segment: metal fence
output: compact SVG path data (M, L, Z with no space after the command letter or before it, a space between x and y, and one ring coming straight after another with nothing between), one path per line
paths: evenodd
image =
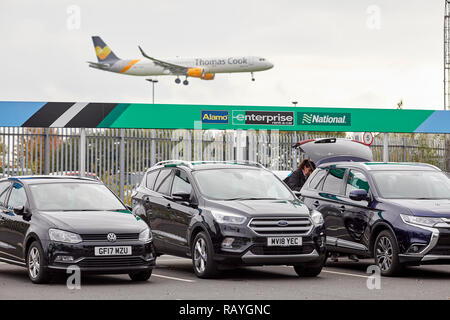
M297 142L303 140L330 136L330 133L299 132L287 131L202 130L122 129L40 128L1 127L0 132L0 172L9 175L64 174L72 172L85 172L95 174L109 187L125 201L129 202L132 189L140 181L145 170L160 161L170 159L193 160L249 160L258 162L273 170L292 170L302 159L303 155L291 147ZM389 134L389 161L401 161L428 162L444 169L445 144L443 136L400 134ZM381 134L375 138L372 148L375 161L383 161L383 139Z

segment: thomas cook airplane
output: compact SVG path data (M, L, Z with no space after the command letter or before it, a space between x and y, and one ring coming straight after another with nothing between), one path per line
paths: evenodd
M261 57L249 56L214 58L181 58L162 60L157 59L149 56L139 47L142 54L146 59L123 60L118 58L104 42L99 36L93 36L92 38L96 53L98 62L88 62L90 67L106 71L129 75L142 76L176 75L175 81L178 85L181 81L179 76L185 76L183 84L188 85L188 77L199 78L203 80L213 80L216 73L226 73L247 72L251 73L252 81L255 80L253 74L254 72L267 70L272 68L273 64Z

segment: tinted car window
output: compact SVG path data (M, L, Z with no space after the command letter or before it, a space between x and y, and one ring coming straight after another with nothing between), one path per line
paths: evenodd
M385 171L373 172L372 176L377 187L378 191L383 198L402 199L450 199L450 180L446 175L441 172L419 171Z
M185 172L180 170L176 170L173 182L172 190L172 194L180 193L189 194L191 193L192 189L192 188L186 173Z
M8 193L9 185L10 187L10 183L9 181L5 181L5 182L0 183L0 205L5 206L6 206L6 197Z
M314 176L310 182L309 184L309 188L316 189L318 188L320 184L327 172L324 170L319 170Z
M64 183L52 183L34 184L29 186L32 197L38 210L65 211L125 211L126 209L120 201L107 187L102 184L94 183L80 183L78 182Z
M352 190L363 189L369 192L369 184L367 179L364 174L360 172L355 170L351 170L349 173L346 184L346 195L348 196L349 194Z
M171 178L171 174L172 170L167 169L165 170L161 170L157 178L155 185L154 190L160 193L168 195L170 194Z
M148 173L146 177L146 187L151 190L153 190L154 185L159 172L159 170L155 170Z
M12 210L13 209L21 206L25 206L27 199L26 194L24 188L21 184L17 183L15 183L11 191L8 202L8 208Z
M345 172L345 168L330 168L328 174L325 179L322 190L326 192L333 193L335 194L340 193L341 188Z
M292 200L293 196L289 189L272 173L265 170L259 170L243 168L232 168L228 169L214 169L194 171L193 174L201 193L209 199L221 200L254 199L269 199Z

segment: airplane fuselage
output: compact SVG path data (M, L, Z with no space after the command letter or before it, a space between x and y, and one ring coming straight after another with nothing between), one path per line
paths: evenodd
M267 70L273 67L273 64L269 62L264 58L253 56L237 56L235 57L211 58L186 58L164 59L164 61L189 68L201 68L204 73L224 73L247 72L254 72ZM92 67L107 71L124 74L138 76L176 75L183 75L181 74L174 73L167 69L154 63L153 61L146 59L135 59L133 60L118 60L109 66L100 66L90 65Z

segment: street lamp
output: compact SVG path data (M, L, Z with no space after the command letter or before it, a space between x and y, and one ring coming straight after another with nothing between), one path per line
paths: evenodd
M152 83L152 102L154 105L154 92L155 88L154 87L155 83L158 83L158 80L154 80L150 78L145 80L148 81Z
M295 108L297 106L298 102L299 101L292 101L292 103L294 106Z

